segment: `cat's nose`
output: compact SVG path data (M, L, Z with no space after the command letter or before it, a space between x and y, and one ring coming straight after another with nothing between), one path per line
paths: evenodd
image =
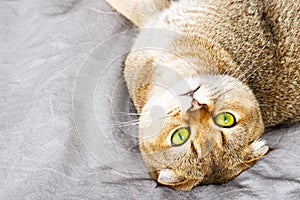
M209 110L209 108L207 104L203 104L199 103L199 101L195 99L193 99L191 103L191 107L190 107L189 111L195 111L205 108L203 109Z
M193 110L197 110L201 108L202 107L202 103L201 105L196 99L193 99L191 103L191 109Z
M209 112L213 110L213 105L214 103L210 97L210 89L208 87L204 86L202 86L194 92L193 97L192 103L191 103L195 110L203 108L204 105Z

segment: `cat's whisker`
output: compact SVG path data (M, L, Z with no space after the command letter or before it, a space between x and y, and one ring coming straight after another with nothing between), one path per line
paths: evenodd
M240 80L242 82L246 81L248 78L260 68L263 66L259 66L255 69L253 69L254 64L256 64L258 62L257 59L263 52L267 45L267 44L263 46L258 54L255 58L254 60L255 60L250 66L252 67L247 69L247 70L244 71L247 73L245 73L241 76L236 79ZM252 70L250 74L247 76L245 80L242 80L242 78L245 78L246 74L251 70Z
M260 108L261 107L269 106L267 104L259 104Z
M249 55L248 53L245 58L243 60L238 66L232 74L231 75L229 70L227 70L223 73L226 75L235 76L237 72L238 73L239 73L241 68L247 59L248 59Z
M231 88L221 91L215 95L219 95L216 97L212 97L212 100L216 101L218 99L225 94L233 90L233 89Z
M121 112L117 112L119 113L114 113L111 115L116 116L140 116L140 114L136 113L131 113Z
M101 122L102 125L107 125L111 126L124 127L134 126L144 123L149 123L147 122L118 122L114 123L108 122Z
M115 125L121 127L132 126L151 122L155 120L160 120L168 118L168 116L161 116L163 117L158 117L147 119L142 120L138 119L136 119L128 121L118 121L114 123L108 122L101 122L102 124L109 125Z
M253 69L253 66L259 61L256 61L257 59L262 53L266 47L268 43L267 41L267 44L266 44L261 48L259 53L258 54L255 58L254 60L256 60L250 64L248 68L243 71L236 79L236 81L232 82L231 80L231 84L233 85L238 81L244 82L256 71L261 67L258 67L255 69L254 70ZM247 55L244 60L239 66L236 71L232 74L226 74L234 77L235 77L235 73L238 73L245 60L248 58L248 55ZM249 75L249 76L246 77L247 74L250 70L251 72ZM247 78L245 79L244 79L245 77ZM253 70L253 71L252 72L251 70Z
M111 113L111 117L139 117L142 115L138 113L122 112L117 112L115 113ZM162 114L162 112L160 111L152 112L154 111L147 111L149 112L144 112L143 111L144 115L146 115L144 114L154 116L158 114Z

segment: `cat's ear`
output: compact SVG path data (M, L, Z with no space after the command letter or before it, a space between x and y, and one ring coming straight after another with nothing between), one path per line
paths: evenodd
M111 5L111 6L128 19L133 22L136 26L140 27L151 17L165 9L169 7L172 1L168 0L107 0L105 1Z
M245 162L248 163L253 162L261 158L266 154L268 153L270 147L266 146L266 142L262 140L256 140L250 144L250 149L248 155L246 157Z
M173 170L167 169L162 169L161 171L160 169L159 175L157 181L162 184L165 185L173 185L181 182L184 181L184 177L181 176L176 174Z

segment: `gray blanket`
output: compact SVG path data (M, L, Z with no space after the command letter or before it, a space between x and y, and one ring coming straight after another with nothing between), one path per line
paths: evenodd
M159 186L151 179L142 161L138 150L137 141L136 117L133 108L122 78L122 63L131 45L135 35L132 25L101 0L0 0L0 133L0 199L240 199L300 199L300 123L266 130L264 137L273 150L251 168L226 184L199 186L188 192L176 191L166 187Z

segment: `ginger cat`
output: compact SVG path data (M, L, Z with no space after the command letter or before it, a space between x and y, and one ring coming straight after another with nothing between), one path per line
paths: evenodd
M251 0L247 1L227 0L105 0L114 8L141 29L125 63L124 75L131 97L140 116L139 133L140 150L145 163L153 178L162 184L181 190L188 190L199 184L222 183L232 179L268 152L265 142L260 139L265 127L299 121L300 117L300 4L299 0Z

